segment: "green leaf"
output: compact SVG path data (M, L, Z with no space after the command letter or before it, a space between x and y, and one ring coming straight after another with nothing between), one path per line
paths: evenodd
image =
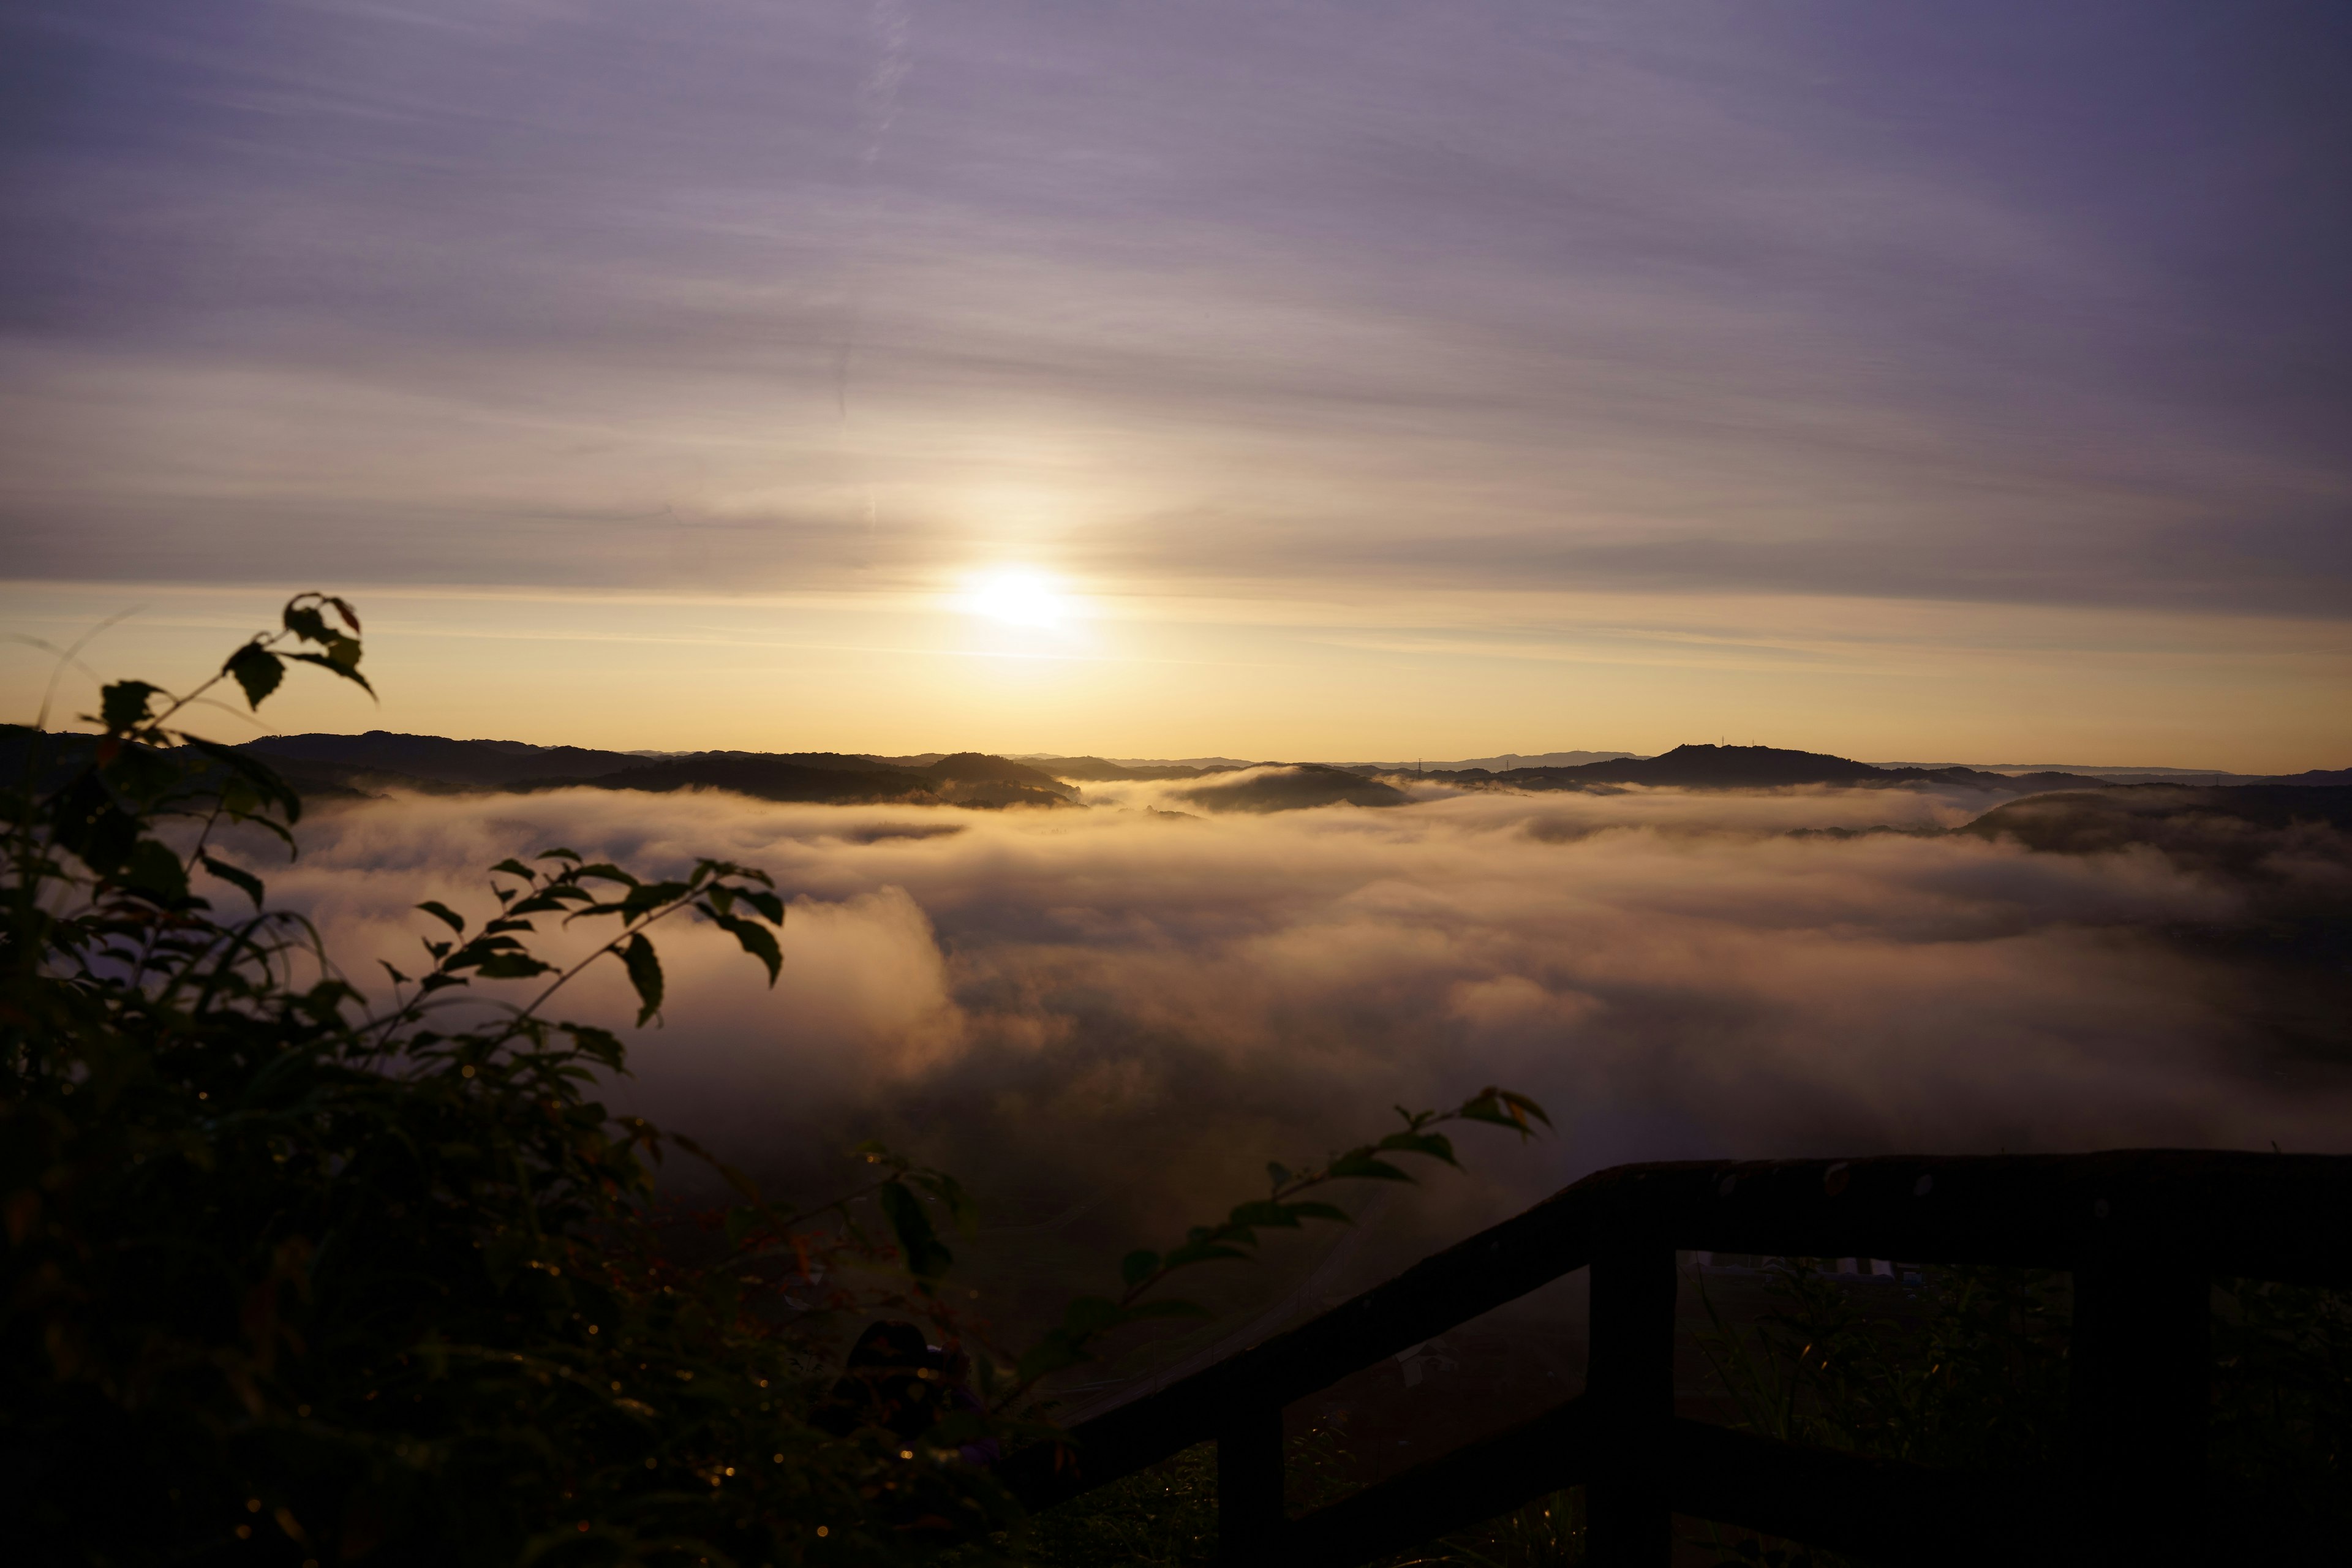
M208 872L235 886L246 893L257 910L260 909L264 900L264 885L258 878L247 871L219 859L208 852L199 851L199 861Z
M905 1185L894 1180L881 1186L878 1196L884 1214L891 1226L908 1271L919 1280L931 1281L945 1276L952 1263L952 1254L940 1242L918 1195Z
M1464 1104L1457 1113L1462 1118L1511 1128L1525 1136L1532 1132L1528 1121L1532 1118L1548 1127L1552 1125L1549 1118L1533 1100L1515 1092L1489 1086Z
M961 1184L952 1176L940 1171L918 1170L909 1173L908 1179L941 1204L957 1227L968 1234L973 1230L978 1217L978 1206Z
M641 934L632 936L620 952L630 980L642 1005L636 1022L640 1028L659 1013L664 996L664 977L654 946Z
M57 844L80 858L94 872L101 876L111 875L129 858L138 841L139 823L119 806L95 772L85 772L49 802L51 828Z
M1297 1228L1298 1221L1290 1206L1265 1200L1256 1200L1237 1205L1229 1212L1228 1224L1239 1227L1255 1227L1259 1226Z
M1437 1159L1450 1165L1458 1165L1450 1140L1441 1134L1404 1131L1388 1135L1380 1142L1378 1148L1382 1151L1414 1152Z
M1207 1241L1190 1241L1171 1250L1163 1260L1163 1267L1171 1270L1207 1261L1221 1259L1248 1259L1252 1255L1235 1247Z
M775 984L779 976L782 956L774 934L767 927L733 916L713 914L714 922L736 938L743 950L760 959L768 969L771 987Z
M281 658L257 644L249 643L240 647L224 663L224 672L235 678L246 694L250 707L255 709L282 683L284 673Z
M1081 1363L1089 1359L1079 1345L1072 1342L1060 1331L1056 1330L1045 1336L1037 1344L1021 1357L1016 1366L1016 1374L1024 1384Z
M453 931L462 935L466 929L466 921L462 917L437 900L427 900L413 907L432 915L447 924Z
M195 736L184 735L181 738L186 745L228 767L263 800L277 807L289 824L299 820L302 809L299 795L273 769L251 754Z
M1146 1249L1139 1249L1129 1254L1121 1260L1120 1269L1123 1283L1131 1288L1140 1283L1159 1268L1161 1260L1159 1253Z
M1107 1298L1097 1296L1081 1296L1072 1300L1066 1309L1062 1331L1075 1340L1081 1340L1119 1326L1129 1320L1129 1310Z
M144 838L136 843L116 879L125 888L144 895L159 904L173 906L185 902L189 895L185 872L177 856L158 841Z
M289 601L283 612L282 623L286 630L310 641L323 643L333 634L328 629L324 618L317 609L303 605L298 599Z
M509 858L488 868L493 872L502 872L520 878L528 881L534 879L534 875L530 868L512 858Z
M1413 1183L1416 1179L1398 1167L1371 1156L1369 1151L1359 1151L1339 1157L1329 1166L1328 1174L1334 1178L1383 1180Z
M295 651L278 657L318 666L359 685L373 695L373 686L356 668L358 645L346 639L342 646L350 650L349 658L338 657L341 649L331 650L328 656Z
M475 967L481 977L494 979L526 978L551 972L554 966L520 952L497 952L482 958Z
M150 700L152 696L162 693L163 689L142 681L128 680L107 685L101 692L101 721L108 731L117 733L131 731L148 720Z

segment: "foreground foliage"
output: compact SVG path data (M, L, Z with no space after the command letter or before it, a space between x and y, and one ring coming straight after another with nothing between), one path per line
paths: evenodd
M419 905L432 927L415 974L386 963L390 998L373 1003L341 973L304 919L268 908L262 876L222 847L229 828L293 842L300 799L255 758L188 733L182 715L220 688L257 707L299 663L362 685L359 616L341 600L309 594L187 694L133 680L106 686L93 736L18 727L0 735L6 861L0 953L0 1507L29 1560L98 1563L852 1563L1021 1547L1018 1509L979 1461L1007 1442L1055 1440L1031 1405L1044 1379L1088 1359L1106 1335L1152 1318L1199 1314L1160 1289L1184 1268L1250 1256L1262 1231L1347 1217L1312 1192L1341 1180L1410 1180L1400 1156L1454 1163L1444 1122L1487 1121L1527 1134L1544 1114L1525 1098L1495 1089L1301 1173L1270 1166L1268 1193L1160 1250L1130 1253L1108 1293L1079 1297L1039 1342L1017 1353L991 1345L942 1288L971 1203L951 1176L868 1144L864 1184L805 1209L774 1200L713 1160L740 1200L721 1213L692 1215L661 1201L655 1176L668 1152L709 1160L690 1140L610 1112L591 1096L625 1060L618 1035L551 1012L568 983L594 964L618 965L649 1023L667 1000L654 929L677 921L714 924L775 980L786 904L764 872L718 859L643 874L554 847L492 867L482 911ZM968 1362L973 1388L936 1402L944 1417L917 1432L857 1422L835 1390L845 1339L877 1316L915 1319L945 1347L937 1381Z

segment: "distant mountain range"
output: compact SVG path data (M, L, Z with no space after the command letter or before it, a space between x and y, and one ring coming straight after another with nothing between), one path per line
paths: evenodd
M1425 771L1412 776L1472 787L1504 787L1519 790L1571 790L1629 785L1713 789L1749 789L1824 784L1861 787L1937 787L2015 795L2105 787L2118 781L2101 775L2045 770L2017 773L1965 766L1876 765L1823 754L1772 747L1687 744L1653 758L1624 757L1577 765ZM2352 782L2345 771L2315 771L2305 774L2238 781L2271 784L2320 785ZM2179 782L2204 782L2209 775L2190 774ZM1383 770L1395 777L1402 770Z
M1685 745L1653 758L1624 753L1555 752L1545 756L1593 759L1564 763L1405 769L1377 764L1246 763L1227 759L1121 763L1097 757L1003 757L968 752L886 758L830 752L777 753L730 752L655 754L374 731L355 735L311 734L265 738L247 743L308 794L492 790L520 792L575 786L663 792L702 787L795 803L1063 806L1078 802L1077 784L1162 780L1193 785L1174 793L1186 803L1214 811L1268 811L1338 803L1389 806L1408 801L1400 783L1442 783L1464 788L1538 792L1650 788L1749 789L1802 786L1954 788L2008 796L2108 787L2111 777L2048 770L2017 773L1964 766L1875 765L1830 755L1762 746ZM2352 769L2250 781L2273 785L2317 786L2352 784Z
M684 788L719 789L763 799L801 803L1058 806L1075 804L1076 791L1042 770L1010 760L971 752L934 755L915 768L839 753L698 752L649 759L642 754L481 740L467 741L374 731L358 735L313 734L264 738L242 748L261 754L305 793L375 793L390 787L440 794L460 789L529 791L577 786L668 793Z
M1758 789L1814 784L1853 786L1938 786L2011 794L2100 786L2104 781L2089 776L2053 773L2014 776L1967 768L1885 768L1825 754L1770 747L1687 744L1653 758L1626 756L1574 765L1425 771L1412 776L1465 786L1538 791L1580 790L1633 785L1712 789Z

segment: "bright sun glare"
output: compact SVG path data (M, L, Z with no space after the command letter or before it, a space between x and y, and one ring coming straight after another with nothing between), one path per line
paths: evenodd
M1012 625L1045 627L1058 625L1068 611L1066 600L1043 575L1027 570L1009 569L987 574L974 580L965 602L971 611Z

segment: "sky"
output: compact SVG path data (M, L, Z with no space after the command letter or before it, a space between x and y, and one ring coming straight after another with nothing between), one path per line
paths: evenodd
M0 630L59 643L129 610L84 656L94 671L182 679L299 587L344 591L361 605L382 704L290 692L275 727L402 730L621 747L1383 758L1757 741L1864 757L2299 769L2352 762L2352 13L2316 2L1475 4L792 0L0 0ZM21 642L0 648L0 704L29 718L50 667Z

